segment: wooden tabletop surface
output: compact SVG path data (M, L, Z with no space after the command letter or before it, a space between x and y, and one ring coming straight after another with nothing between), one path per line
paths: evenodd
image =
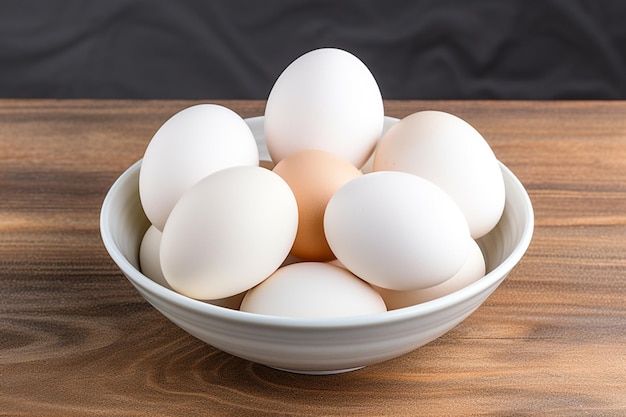
M622 416L626 415L626 102L387 101L385 113L398 118L426 108L453 112L474 125L527 188L534 205L536 220L534 237L527 254L495 293L469 318L441 338L417 350L393 360L350 373L330 376L305 376L286 373L231 356L202 343L170 323L139 296L108 257L99 236L99 210L106 191L119 174L141 157L154 131L172 114L194 103L183 101L104 101L0 100L0 416L61 416L378 415ZM263 101L220 101L244 117L263 115Z

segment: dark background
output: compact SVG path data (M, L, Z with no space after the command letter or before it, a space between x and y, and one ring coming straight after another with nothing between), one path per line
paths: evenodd
M626 99L626 1L540 0L418 0L414 1L318 0L267 1L237 0L156 1L140 0L0 0L0 97L104 98L265 99L279 73L294 59L312 49L329 46L347 49L366 63L378 81L385 99Z

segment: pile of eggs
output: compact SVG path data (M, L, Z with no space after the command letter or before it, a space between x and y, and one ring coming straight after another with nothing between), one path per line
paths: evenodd
M142 240L139 253L142 272L153 280L185 296L252 313L301 318L340 317L375 313L428 301L463 287L485 275L485 261L476 240L494 228L504 211L504 184L498 161L483 137L470 124L449 113L425 110L407 116L383 133L384 108L380 90L371 72L357 57L341 49L325 48L308 52L291 63L276 80L267 100L264 122L266 144L274 166L260 166L257 144L248 124L234 111L216 104L200 104L181 110L159 128L145 150L139 178L140 202L151 225Z

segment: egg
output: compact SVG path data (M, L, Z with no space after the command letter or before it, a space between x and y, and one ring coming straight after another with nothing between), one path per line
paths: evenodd
M469 229L463 214L451 198L443 190L427 180L408 173L387 171L366 174L350 181L336 191L328 203L324 217L324 229L329 245L339 261L354 274L373 285L394 290L413 290L437 285L450 278L460 270L469 255Z
M361 167L371 154L382 131L384 119L383 100L376 80L364 63L349 52L334 48L324 48L311 51L294 60L280 75L275 82L268 96L265 111L265 125L264 129L268 151L272 159L276 163L291 154L306 149L315 149L327 151L349 161L357 167Z
M477 243L471 238L470 243L471 248L469 257L459 271L449 279L440 284L428 288L411 291L397 291L376 287L375 288L382 296L389 310L402 308L433 300L461 289L483 277L485 274L485 263L483 255Z
M140 246L139 256L141 271L144 275L168 289L172 289L165 278L162 271L160 263L160 245L162 232L152 225L151 225L145 233ZM219 299L209 300L202 300L208 303L232 309L238 309L245 294L244 292L233 296Z
M439 111L421 111L403 118L386 133L378 145L375 153L373 169L377 171L391 170L411 173L422 177L434 183L446 191L460 207L466 218L474 240L482 237L495 227L503 212L505 199L504 182L499 164L491 148L479 132L467 122L454 115Z
M326 240L323 223L324 211L329 200L336 190L350 180L360 176L361 172L351 163L325 151L315 150L303 150L290 155L279 162L275 167L273 171L284 179L293 191L298 205L298 212L299 220L297 233L291 253L300 259L320 261L331 260L334 256Z
M344 269L326 263L316 262L304 262L293 264L280 268L265 281L248 291L242 302L240 309L245 312L275 316L303 318L333 318L380 313L387 311L386 306L382 298L371 286Z
M162 230L169 214L181 195L198 181L213 172L227 167L243 165L256 166L259 162L258 148L252 133L245 121L235 112L225 107L214 104L199 104L184 109L174 115L159 128L150 141L145 151L139 177L139 191L141 203L147 217L157 229Z
M287 183L272 171L256 166L238 166L220 170L209 175L198 182L181 197L174 207L163 229L160 251L161 266L166 280L177 292L196 299L218 299L233 296L249 289L264 280L278 268L288 255L296 235L298 220L297 202Z
M153 225L150 225L143 237L140 245L139 258L141 272L146 276L164 287L171 289L164 276L161 268L159 252L162 232Z

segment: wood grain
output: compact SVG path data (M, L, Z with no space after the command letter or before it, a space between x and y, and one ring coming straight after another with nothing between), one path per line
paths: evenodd
M320 377L284 373L228 355L202 343L177 328L142 300L108 257L99 237L98 215L105 192L119 174L141 156L153 132L170 116L192 101L106 101L0 100L0 415L20 416L379 415L509 415L571 415L624 416L626 407L626 102L386 101L387 115L401 117L422 109L446 110L465 119L482 132L500 160L512 169L528 189L535 208L536 230L527 255L502 285L472 316L440 339L399 358L349 374ZM264 103L255 101L220 101L245 117L262 115Z

